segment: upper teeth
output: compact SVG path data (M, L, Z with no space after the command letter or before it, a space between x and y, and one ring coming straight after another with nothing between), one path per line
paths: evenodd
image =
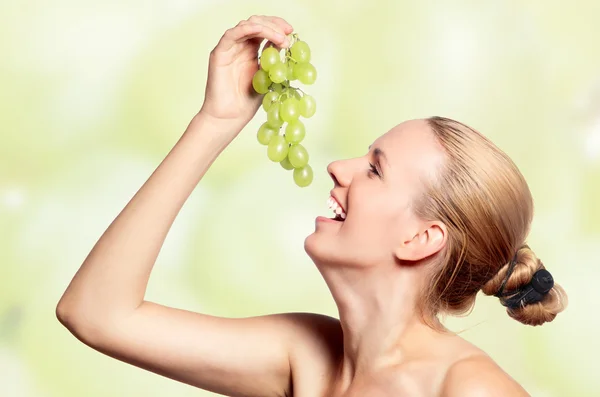
M330 209L331 209L344 220L346 218L346 214L342 208L339 204L334 198L330 196L328 200L328 205Z

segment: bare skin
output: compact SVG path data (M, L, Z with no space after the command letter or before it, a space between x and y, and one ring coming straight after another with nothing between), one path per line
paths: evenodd
M263 38L285 48L285 36L294 29L280 17L254 16L227 31L210 56L209 73L204 104L172 150L100 238L76 274L57 306L57 317L78 339L100 352L161 375L223 395L248 397L283 396L307 397L410 396L522 396L528 394L479 349L452 333L428 327L415 309L428 274L427 258L443 247L447 233L443 224L423 221L411 214L408 204L420 188L419 177L430 173L440 159L440 152L420 119L402 123L375 141L366 156L332 163L329 168L335 184L333 193L348 214L346 222L317 222L315 232L306 238L305 248L327 283L338 306L340 319L306 313L288 313L239 319L223 318L168 307L143 299L150 274L169 229L186 200L217 157L255 115L262 98L251 91L251 78L256 69L256 52ZM376 162L376 148L387 153L372 172L368 163Z

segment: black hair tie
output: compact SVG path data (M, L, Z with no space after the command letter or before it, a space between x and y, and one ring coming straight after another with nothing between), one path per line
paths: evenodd
M501 298L504 296L504 289L508 280L510 277L516 265L517 261L518 254L518 250L517 250L510 263L508 268L504 279L498 291L494 296Z
M518 250L510 263L505 277L498 292L494 296L501 298L501 302L504 306L510 309L515 309L530 304L540 302L554 286L554 281L552 276L548 270L544 269L540 269L534 273L531 281L522 288L514 293L504 294L504 288L516 265ZM510 296L508 299L502 299L508 296Z

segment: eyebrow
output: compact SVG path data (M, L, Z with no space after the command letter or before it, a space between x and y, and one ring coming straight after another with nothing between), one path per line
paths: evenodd
M376 158L378 162L380 157L382 157L386 162L387 164L387 158L385 154L381 149L377 148L375 148L373 154L375 158Z
M375 148L373 151L373 156L375 159L375 161L379 163L379 159L382 158L383 158L388 166L389 168L389 163L385 154L380 148ZM369 147L369 151L371 148L371 144Z

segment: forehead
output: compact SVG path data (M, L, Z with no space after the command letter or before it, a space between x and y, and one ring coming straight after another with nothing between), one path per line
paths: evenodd
M371 147L371 151L378 147L385 153L389 168L392 177L400 177L403 179L411 179L410 175L417 177L429 175L434 172L444 159L444 153L443 149L426 121L418 119L404 122L396 126L376 140Z

